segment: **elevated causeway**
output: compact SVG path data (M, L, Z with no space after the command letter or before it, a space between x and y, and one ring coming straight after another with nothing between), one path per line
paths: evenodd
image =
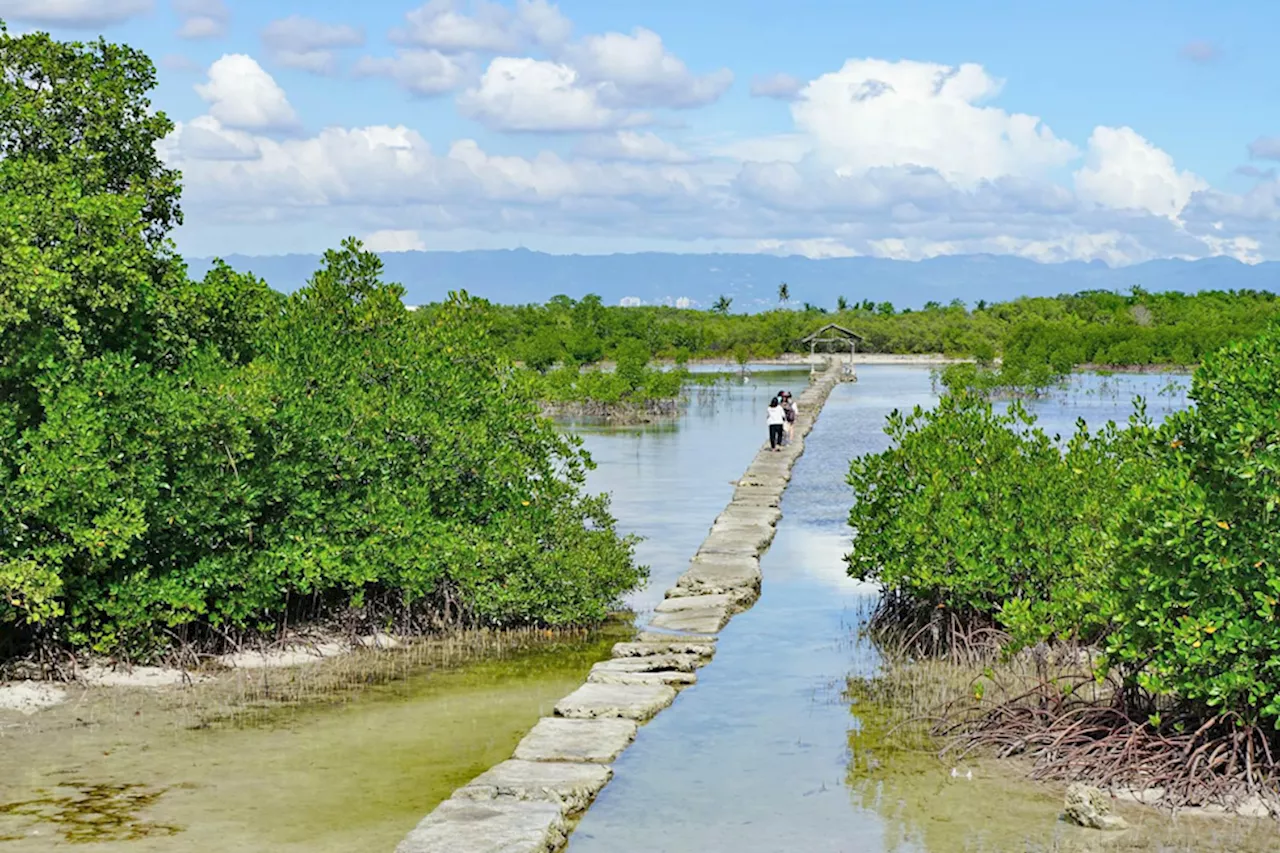
M583 685L555 705L554 716L541 719L518 745L512 756L459 788L416 826L395 849L397 853L551 853L565 846L574 823L613 776L611 765L633 741L640 726L677 700L680 690L696 682L698 670L714 658L718 634L735 614L752 607L761 590L760 558L772 542L781 513L780 502L806 438L832 389L847 377L838 363L832 363L799 395L793 442L775 453L764 445L738 482L732 498L684 572L657 607L655 616L634 641L615 644L611 659L595 664Z

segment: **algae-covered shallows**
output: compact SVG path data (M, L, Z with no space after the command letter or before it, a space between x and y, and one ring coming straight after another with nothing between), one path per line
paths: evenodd
M587 683L556 704L555 716L541 721L517 747L515 759L501 763L462 787L422 820L396 848L396 853L466 853L501 849L510 853L547 853L563 846L571 830L570 819L581 813L612 775L608 764L629 745L638 726L675 701L679 689L696 680L695 670L713 657L717 634L734 614L752 606L760 592L759 556L768 548L781 513L778 506L806 437L831 390L844 378L837 367L829 365L800 396L794 441L777 453L763 447L737 484L731 501L715 522L686 572L667 593L648 628L633 642L615 645L612 660L595 664Z

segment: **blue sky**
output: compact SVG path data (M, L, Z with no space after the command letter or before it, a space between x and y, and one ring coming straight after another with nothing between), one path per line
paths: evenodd
M103 35L147 50L161 69L155 103L179 124L163 152L185 175L187 221L176 240L191 255L316 252L353 233L379 249L526 247L556 252L741 251L913 258L969 252L1013 253L1045 261L1080 259L1122 264L1153 258L1231 255L1247 261L1280 258L1280 186L1272 170L1280 159L1280 53L1272 48L1280 6L1258 2L840 3L808 1L540 0L337 3L330 0L0 0L0 16L17 32L40 28L69 39Z

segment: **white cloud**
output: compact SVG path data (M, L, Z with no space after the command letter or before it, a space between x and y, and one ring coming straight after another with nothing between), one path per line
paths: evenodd
M619 301L620 307L637 307L644 304L641 298L633 296L624 296Z
M436 50L398 50L395 57L362 57L356 64L352 72L359 76L383 76L389 78L414 95L429 97L453 91L461 87L470 75L466 58L445 55Z
M601 103L598 87L583 84L574 68L564 64L527 58L498 57L491 62L476 86L467 90L459 99L459 106L465 114L496 130L561 132L570 131L593 131L635 123L638 117L611 108Z
M425 239L415 230L381 230L368 234L363 240L365 249L375 252L394 252L425 251L426 247Z
M392 30L391 37L394 42L450 53L507 53L533 46L555 49L568 40L572 32L572 25L560 12L557 6L547 0L518 0L514 10L490 0L473 0L465 4L457 0L431 0L406 14L405 26Z
M853 257L860 254L835 238L815 238L811 239L796 239L788 240L768 239L758 241L755 248L757 252L782 256L797 255L815 259L845 257Z
M1243 196L1214 190L1130 128L1096 128L1083 154L1031 116L1006 112L993 102L1000 85L980 67L855 60L807 85L791 106L794 130L756 138L700 137L694 127L679 133L680 144L634 125L650 119L618 105L615 88L574 65L572 44L556 60L495 56L479 78L473 72L476 55L406 47L390 59L360 61L358 73L386 75L421 95L463 86L459 109L497 131L582 132L583 138L519 156L495 154L468 138L433 147L419 131L403 126L331 127L313 136L272 137L269 105L289 104L277 85L246 56L234 79L256 81L242 98L231 85L215 89L215 68L202 95L211 102L210 115L182 124L161 148L164 158L183 170L191 220L285 225L296 234L364 233L383 250L502 243L572 245L574 251L668 249L759 252L826 257L870 256L912 259L967 253L1011 254L1039 261L1098 260L1115 266L1160 257L1280 257L1280 182L1265 175Z
M546 0L517 0L517 18L520 28L527 39L540 46L555 49L567 42L571 36L573 28L571 22L561 14L556 5Z
M1193 193L1208 187L1206 182L1190 172L1177 170L1172 157L1128 127L1115 128L1099 126L1091 135L1085 165L1075 173L1075 187L1078 196L1088 202L1111 208L1141 210L1160 216L1176 218L1187 204Z
M256 138L245 132L224 127L217 119L207 115L198 117L186 123L178 123L168 140L171 155L187 160L240 161L257 160L262 154Z
M812 137L824 163L843 175L861 174L873 168L915 166L936 170L948 180L971 186L980 181L1007 175L1037 174L1068 163L1078 155L1070 142L1059 139L1034 116L1008 113L996 107L978 105L997 94L1001 85L979 65L967 64L956 67L906 60L894 62L874 59L848 60L839 71L826 74L809 83L791 109L798 128Z
M269 22L260 35L272 60L282 65L322 75L331 75L337 71L337 52L342 49L362 46L366 39L362 29L350 25L329 23L298 15Z
M661 138L649 131L640 132L627 130L621 130L609 135L595 135L585 138L576 149L579 154L596 160L621 160L657 163L691 163L695 158L675 144Z
M682 296L675 299L674 306L679 309L690 309L694 304L694 300L686 296Z
M184 20L178 34L181 39L200 39L219 38L226 34L230 19L230 12L223 0L173 0L173 8L176 14Z
M327 128L311 138L278 140L263 136L253 137L260 155L251 161L234 162L224 157L201 158L182 145L183 126L161 146L166 161L182 168L193 204L211 207L294 207L318 209L333 205L365 206L389 211L408 206L446 206L432 213L442 221L473 219L493 224L493 205L563 206L573 214L588 217L617 198L646 199L657 205L697 196L701 186L684 168L566 160L546 151L533 158L490 155L472 140L456 140L444 154L437 154L419 133L404 127Z
M135 17L149 13L154 9L153 0L0 0L0 19L34 25L92 29L120 23Z
M630 35L614 32L589 36L580 43L566 48L566 57L585 79L599 83L602 98L614 107L659 107L686 108L706 105L718 99L733 82L733 74L726 68L705 75L694 75L682 61L666 50L660 37L650 30L637 26Z
M753 97L764 97L782 100L794 100L804 88L805 83L798 78L784 73L754 77L751 83L750 92Z
M196 93L209 104L209 114L227 127L250 130L288 129L297 126L297 117L284 92L270 75L251 57L241 54L227 54L213 63L208 70L208 82L195 85Z

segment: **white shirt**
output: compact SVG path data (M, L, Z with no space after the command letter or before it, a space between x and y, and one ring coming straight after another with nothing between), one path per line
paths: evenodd
M767 423L770 425L783 425L785 421L784 413L782 405L770 406L767 410Z

